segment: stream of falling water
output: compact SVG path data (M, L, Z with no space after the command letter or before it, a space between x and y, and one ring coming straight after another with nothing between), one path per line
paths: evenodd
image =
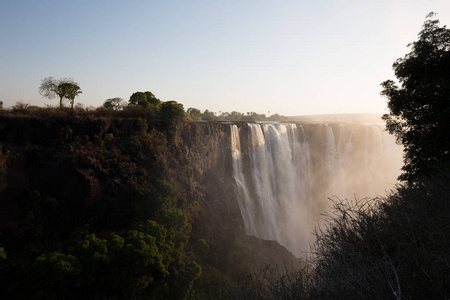
M303 251L307 251L312 240L312 232L318 221L320 214L326 210L329 197L336 196L340 198L356 197L357 199L385 194L396 181L401 165L401 147L395 144L393 138L383 131L382 125L370 124L352 124L330 125L325 124L305 125L282 123L249 123L241 126L231 125L231 145L233 172L238 202L244 223L246 233L264 239L277 241L299 257Z

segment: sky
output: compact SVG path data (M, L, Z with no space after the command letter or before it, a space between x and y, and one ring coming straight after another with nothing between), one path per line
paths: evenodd
M84 92L74 101L85 106L99 107L109 98L119 97L127 100L136 91L150 91L163 101L175 100L183 104L185 109L192 107L217 112L254 112L268 114L278 113L286 116L324 114L357 113L387 113L386 100L380 96L380 83L388 79L395 79L391 64L409 52L408 44L415 41L427 14L433 10L442 25L450 26L450 0L316 0L205 0L177 1L51 0L0 0L0 99L7 108L19 101L31 105L58 105L59 99L46 99L37 92L42 81L46 77L73 78Z

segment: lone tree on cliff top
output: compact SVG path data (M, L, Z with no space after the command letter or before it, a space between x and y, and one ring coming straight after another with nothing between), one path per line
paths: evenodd
M423 178L432 176L442 168L449 168L450 159L450 29L439 26L439 20L434 19L435 14L430 12L419 34L419 40L410 44L411 52L400 58L393 64L393 68L400 83L400 87L391 80L387 80L381 84L383 88L381 94L388 98L388 106L390 113L383 116L387 123L386 128L392 134L396 135L398 141L404 145L404 160L403 173L399 178L412 183Z
M69 99L71 103L71 107L73 108L73 103L76 96L82 92L78 84L71 79L64 78L59 80L57 80L52 77L48 77L43 79L41 84L39 88L39 93L43 96L53 100L57 95L60 99L60 110L63 106L62 102L63 98Z
M80 87L77 84L69 82L64 82L59 85L58 88L63 94L64 92L64 97L68 99L69 100L71 105L71 109L73 109L74 102L74 98L83 92L81 91Z

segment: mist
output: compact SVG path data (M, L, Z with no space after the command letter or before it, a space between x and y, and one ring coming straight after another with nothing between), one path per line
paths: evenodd
M383 196L395 186L402 164L402 147L395 143L395 138L384 131L384 124L360 122L368 116L346 116L347 122L324 123L320 122L284 123L242 123L230 125L233 172L236 194L244 223L246 233L262 239L275 240L299 257L309 250L309 246L314 242L313 230L322 223L321 214L328 211L331 197L361 199L367 197ZM342 116L334 116L328 120L342 120Z

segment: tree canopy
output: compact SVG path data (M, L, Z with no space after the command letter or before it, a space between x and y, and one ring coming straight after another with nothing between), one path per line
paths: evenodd
M161 102L152 92L148 91L144 92L136 92L131 95L129 100L129 104L127 104L131 107L138 107L147 108L152 106L157 109L158 109Z
M41 84L39 88L39 93L43 96L47 98L52 99L58 96L60 100L60 110L63 106L62 99L67 98L71 103L71 107L73 108L74 99L78 94L82 93L78 83L74 82L73 79L64 78L57 80L52 77L48 77L43 79Z
M442 168L448 167L450 160L450 140L448 136L450 129L450 30L443 26L439 27L439 20L434 19L435 14L430 12L416 41L408 45L412 51L392 64L400 86L390 79L381 84L383 88L381 94L387 97L388 101L389 114L385 114L383 118L387 123L386 127L389 132L395 135L405 148L403 173L399 178L413 183L423 177L430 177Z
M175 101L166 101L161 104L160 112L163 119L164 120L168 122L176 124L181 122L185 120L185 113L184 108L182 104Z
M103 107L110 110L117 111L122 110L124 107L125 106L123 102L124 102L122 98L112 98L108 99L104 102Z
M193 283L201 275L201 267L194 261L190 261L186 255L184 248L189 238L191 227L181 210L171 209L162 212L161 220L163 225L149 219L134 229L115 234L106 239L99 238L94 234L88 234L79 242L68 249L68 253L55 252L45 253L35 259L32 270L33 276L32 284L28 288L34 296L38 295L45 299L79 299L88 296L93 299L129 299L152 298L183 299L191 288Z
M80 87L77 84L69 82L64 82L59 85L58 88L64 96L66 98L70 101L71 107L73 109L74 102L74 98L83 92L81 91Z

